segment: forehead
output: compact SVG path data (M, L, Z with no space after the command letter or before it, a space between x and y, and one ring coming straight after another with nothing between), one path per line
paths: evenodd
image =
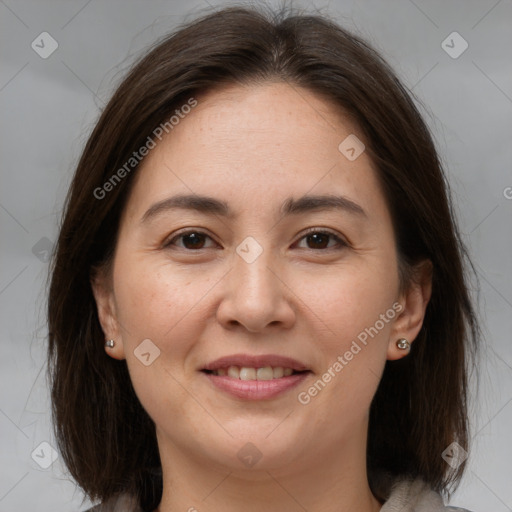
M208 147L212 136L217 142L224 142L231 151L239 157L244 154L251 159L260 154L262 158L268 158L273 154L283 154L289 149L293 148L299 156L299 145L306 144L305 149L314 147L315 151L311 156L328 154L338 146L337 141L343 134L357 131L355 124L351 122L340 106L336 105L301 87L279 82L274 82L247 86L233 85L225 86L221 89L211 91L198 97L198 105L191 114L168 137L173 140L170 144L183 142L188 137L193 136L197 143Z
M351 134L363 138L356 125L345 116L340 108L305 89L284 83L267 83L248 86L231 85L196 97L197 105L174 126L145 158L137 172L136 181L128 207L136 209L149 201L161 200L173 193L194 193L224 197L242 206L259 202L262 206L272 201L274 196L301 196L311 191L325 194L338 186L343 188L342 192L357 194L357 190L376 186L372 162L364 152L354 161L348 160L338 149L339 144Z

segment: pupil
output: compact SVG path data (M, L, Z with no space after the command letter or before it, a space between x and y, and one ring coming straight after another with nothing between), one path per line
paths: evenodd
M196 233L191 233L187 235L186 234L185 239L189 241L192 240L192 243L187 245L193 245L193 246L197 245L201 243L201 235Z
M325 244L322 244L321 239L319 242L318 237L320 237L320 240L323 236L324 238L324 243L328 236L328 235L320 233L316 233L316 234L309 235L310 239L313 239L313 244L325 246ZM316 237L316 241L315 239Z

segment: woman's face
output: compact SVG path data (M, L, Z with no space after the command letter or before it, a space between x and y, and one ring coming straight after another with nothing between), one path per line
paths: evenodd
M196 98L198 103L144 158L122 217L111 278L94 284L103 330L117 342L107 354L126 361L137 396L156 425L160 450L213 466L247 469L258 459L256 469L311 467L335 455L334 446L349 452L365 448L368 411L386 360L402 357L394 342L401 336L413 340L419 330L425 304L400 293L392 220L368 155L354 144L353 134L363 141L360 131L328 103L306 90L280 83L249 86L231 86ZM191 197L172 206L164 201L182 195ZM292 358L301 372L288 375L295 363L278 358ZM218 368L218 374L205 372L206 368ZM334 201L322 207L326 195ZM216 203L202 203L206 196Z

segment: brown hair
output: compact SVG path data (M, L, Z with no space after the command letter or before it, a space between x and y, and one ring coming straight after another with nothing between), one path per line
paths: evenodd
M371 406L367 453L369 484L378 498L387 500L391 479L399 476L422 477L434 490L448 492L449 487L459 483L465 464L452 471L440 455L454 440L468 451L467 385L470 356L476 355L480 330L468 291L464 262L467 255L459 235L451 205L449 189L430 134L410 95L387 64L366 42L322 16L299 14L283 9L278 12L233 6L203 16L162 40L134 66L106 106L85 147L66 199L65 211L52 264L48 306L49 338L48 364L51 377L52 413L59 450L73 477L91 499L106 500L120 492L134 493L144 510L152 510L158 505L162 490L159 456L154 425L134 393L125 361L118 361L105 355L103 335L90 282L92 272L111 263L120 218L137 170L136 166L100 200L95 193L143 145L153 130L191 97L229 83L255 83L272 80L306 88L347 111L365 138L366 150L376 166L394 223L403 287L412 279L414 264L428 258L433 264L433 287L423 326L408 357L388 363Z

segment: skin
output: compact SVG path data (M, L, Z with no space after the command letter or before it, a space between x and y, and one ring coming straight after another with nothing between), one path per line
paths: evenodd
M163 496L157 512L186 511L354 511L367 512L380 510L382 504L373 496L368 485L365 460L369 408L387 360L402 358L409 352L397 349L396 340L403 337L412 342L421 328L431 289L429 273L418 268L419 281L400 293L394 228L371 161L365 152L351 162L337 148L350 133L365 141L361 132L337 108L307 90L278 82L246 86L232 85L198 97L198 105L145 157L123 214L112 270L94 277L92 285L106 339L114 338L116 347L105 349L109 357L125 359L138 397L156 425L164 481ZM245 401L217 390L199 370L208 362L235 353L286 355L305 363L313 371L299 387L270 400ZM170 210L145 223L140 220L150 205L177 193L209 195L227 202L236 215L230 219L193 211ZM309 388L346 351L361 332L374 324L396 302L403 307L306 406L298 402L297 394ZM282 218L278 210L287 197L298 198L306 194L340 194L361 206L367 216L336 210L314 211ZM236 253L237 246L250 235L264 251L250 264ZM145 338L159 348L161 354L147 367L133 353ZM236 455L250 441L262 455L257 464L247 468ZM347 243L343 247L334 237L312 240L303 234L307 228L328 229ZM187 237L175 238L172 246L163 247L184 227L207 234L198 241Z

